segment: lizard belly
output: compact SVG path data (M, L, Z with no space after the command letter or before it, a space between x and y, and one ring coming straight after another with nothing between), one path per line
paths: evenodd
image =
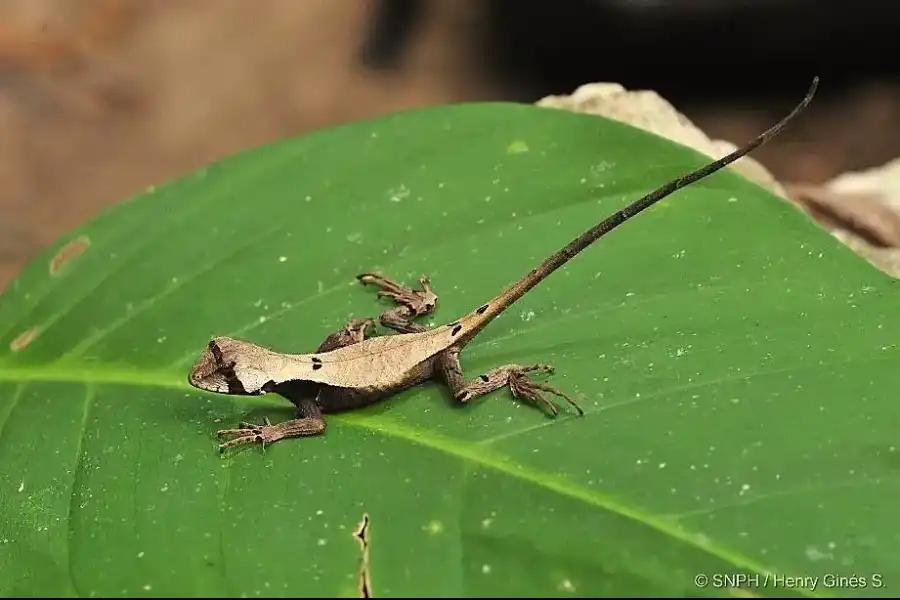
M417 365L409 372L406 380L395 386L356 388L337 387L328 385L321 385L317 396L316 401L323 413L333 413L360 408L370 405L389 397L401 389L412 387L430 378L433 373L434 359L429 359Z

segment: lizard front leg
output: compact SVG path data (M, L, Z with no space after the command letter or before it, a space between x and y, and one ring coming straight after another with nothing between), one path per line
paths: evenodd
M297 401L298 411L298 418L272 425L267 417L264 425L242 422L239 428L233 429L224 429L216 432L219 437L234 435L235 437L220 444L219 448L221 453L230 447L247 444L258 443L264 447L281 439L292 437L304 437L318 435L324 432L326 428L326 422L314 398L302 398Z
M549 373L553 371L552 365L539 364L531 365L521 365L511 364L495 368L467 382L463 373L459 359L460 348L452 346L437 356L436 372L446 384L456 400L462 403L467 403L498 389L508 386L514 398L523 398L535 404L544 405L554 418L560 410L544 396L544 392L563 398L576 409L580 416L584 414L580 406L571 398L559 390L549 385L533 381L529 378L528 373Z
M283 384L299 392L297 399L292 399L298 410L297 418L273 425L266 417L264 425L245 422L240 423L238 428L217 430L216 435L221 438L235 436L219 445L220 453L233 446L258 443L264 447L281 439L293 437L305 437L323 434L326 428L326 423L317 401L321 391L319 386L297 382L298 385ZM372 319L353 320L342 329L327 336L319 346L316 352L326 352L361 342L368 337L369 328L375 324Z
M380 297L387 297L394 300L396 306L382 313L379 320L382 325L402 333L417 333L425 330L424 326L413 321L418 318L429 315L436 308L438 297L432 288L428 276L422 275L419 279L421 290L415 290L397 283L379 273L364 273L357 276L358 280L365 285L374 285L382 288L376 293Z

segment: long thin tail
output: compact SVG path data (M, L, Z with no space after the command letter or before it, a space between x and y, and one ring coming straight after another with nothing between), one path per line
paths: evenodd
M786 117L742 147L724 157L699 168L660 187L615 213L597 225L586 231L488 303L461 321L463 327L456 339L463 345L471 339L492 320L553 272L590 245L629 219L680 189L712 174L751 152L776 135L810 103L816 92L819 80L816 76L802 101Z

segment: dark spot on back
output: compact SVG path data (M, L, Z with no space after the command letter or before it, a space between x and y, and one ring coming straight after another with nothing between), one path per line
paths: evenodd
M483 374L478 377L484 382L488 382L489 381L489 377L485 374Z
M321 369L323 365L321 361L315 361L314 359L312 368L314 371L317 370Z
M489 307L489 304L485 304L477 309L476 312L479 315L483 314Z
M462 326L458 324L452 329L451 334L451 336L455 336L461 331L462 327Z
M311 361L315 364L320 364L323 362L317 357L311 357Z

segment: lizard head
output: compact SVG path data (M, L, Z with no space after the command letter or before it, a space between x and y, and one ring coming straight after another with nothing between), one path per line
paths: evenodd
M275 383L264 366L271 352L254 344L225 337L217 337L210 341L188 375L189 384L199 389L212 392L233 395L259 395L274 391Z

